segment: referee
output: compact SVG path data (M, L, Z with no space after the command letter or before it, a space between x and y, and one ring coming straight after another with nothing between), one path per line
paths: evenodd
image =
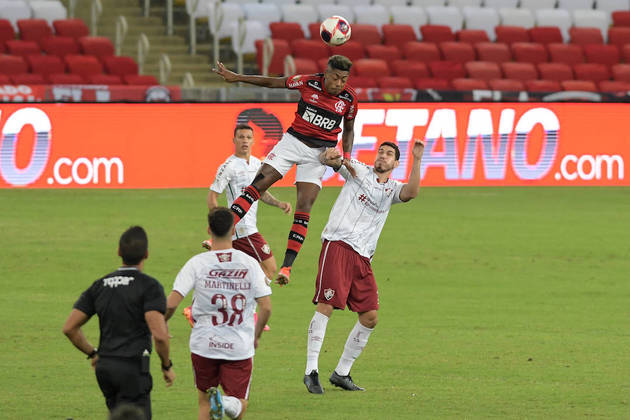
M166 300L162 285L155 279L141 272L145 260L148 256L148 239L143 227L133 226L123 233L119 241L118 255L122 258L122 267L96 281L79 297L63 327L63 332L77 349L86 354L95 370L97 381L106 401L107 407L111 412L118 404L129 403L143 408L147 419L151 420L151 409L150 392L152 388L152 378L150 372L151 335L155 342L155 347L162 364L162 373L167 386L171 385L175 376L169 356L169 338L164 316L166 308ZM100 337L98 349L88 342L81 328L95 313L99 318Z

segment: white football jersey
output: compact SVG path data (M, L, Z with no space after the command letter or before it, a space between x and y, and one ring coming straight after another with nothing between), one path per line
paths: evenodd
M232 154L219 168L214 181L210 189L220 194L226 191L227 205L229 208L235 199L241 195L244 189L250 185L259 169L261 165L261 161L255 157L250 156L249 162ZM258 232L257 225L257 218L258 200L253 203L245 217L238 222L232 240L251 235Z
M353 159L352 164L357 174L356 178L352 177L344 165L339 171L346 181L339 194L331 211L328 222L322 233L322 240L337 241L343 241L352 246L355 251L364 257L371 258L375 251L379 237L388 215L392 204L396 204L401 202L399 195L404 184L390 178L384 183L379 183L377 176L372 167Z
M254 315L257 304L255 299L272 294L269 282L257 261L243 252L233 249L204 252L193 257L182 267L175 280L173 290L185 296L193 289L192 315L196 322L190 335L190 351L201 356L214 359L243 360L253 356L255 331Z

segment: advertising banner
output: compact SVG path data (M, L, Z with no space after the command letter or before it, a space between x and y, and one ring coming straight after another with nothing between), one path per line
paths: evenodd
M297 105L288 103L154 104L31 104L0 104L0 188L17 187L50 188L163 188L208 187L214 178L217 168L233 151L233 129L237 123L250 123L255 135L254 156L264 157L280 139L295 117ZM630 161L630 137L627 126L630 104L485 104L362 103L354 125L353 157L369 164L373 163L378 145L384 141L396 141L401 151L400 165L392 173L393 178L405 181L410 170L412 140L416 138L425 139L426 145L421 172L424 186L563 186L630 185L625 164ZM341 185L342 180L330 169L325 176L324 185ZM293 170L276 185L291 185L294 179ZM316 124L318 116L310 116Z

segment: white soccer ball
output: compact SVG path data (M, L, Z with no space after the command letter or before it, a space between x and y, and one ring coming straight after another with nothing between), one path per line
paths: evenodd
M351 27L348 21L344 18L340 16L333 16L326 19L320 24L320 35L323 41L332 46L338 46L343 44L349 40L351 35Z

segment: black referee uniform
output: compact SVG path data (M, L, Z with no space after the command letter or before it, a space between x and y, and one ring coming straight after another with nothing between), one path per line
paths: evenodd
M80 297L73 307L83 312L89 317L95 314L99 316L100 337L98 349L98 359L95 369L97 379L110 411L120 403L131 403L144 408L147 419L151 419L151 409L150 392L152 388L152 378L150 372L149 355L152 350L151 332L145 320L145 313L149 311L157 311L164 314L166 310L166 299L162 285L155 279L143 273L134 267L123 267L94 282Z

